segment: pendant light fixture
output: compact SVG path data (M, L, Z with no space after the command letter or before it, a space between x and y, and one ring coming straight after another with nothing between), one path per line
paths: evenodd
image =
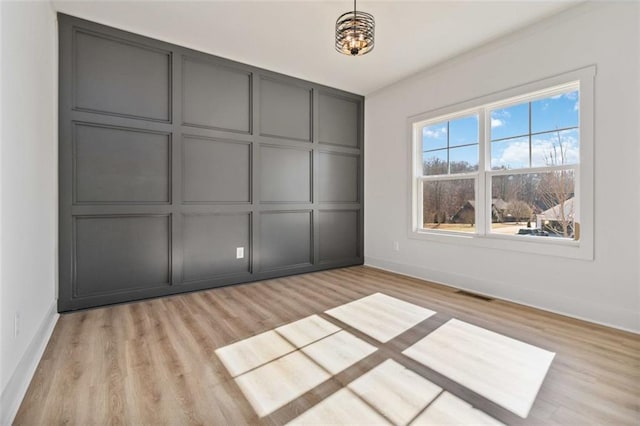
M375 21L372 14L356 10L356 0L354 0L354 6L353 10L343 14L336 20L335 41L335 47L337 51L346 55L355 56L361 56L371 51L374 46L374 41Z

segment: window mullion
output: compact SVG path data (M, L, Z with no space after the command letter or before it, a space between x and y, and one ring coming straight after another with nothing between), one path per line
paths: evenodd
M447 173L449 174L451 173L450 154L450 121L447 121Z
M419 179L416 183L416 192L417 190L416 199L417 203L416 220L415 229L421 229L424 227L423 208L423 196L424 190L423 186L424 184L424 179Z
M422 176L418 177L419 180L424 181L446 181L451 180L476 179L479 173L477 172L472 172L468 173L450 174L434 175Z
M571 170L579 170L579 164L565 164L567 165L562 165L544 166L528 168L511 169L489 170L486 173L490 176L498 176L517 175L524 174L545 173L554 171Z
M479 172L476 182L476 207L475 211L476 217L476 232L480 235L486 235L486 210L485 206L486 180L487 154L488 150L487 143L488 139L487 134L489 126L487 126L487 117L486 110L483 108L478 111L478 143L479 161L478 168Z
M423 227L423 213L422 209L423 201L423 180L424 176L423 143L421 136L422 132L422 126L414 126L413 129L414 134L413 135L414 144L413 149L414 160L413 165L413 174L415 178L413 180L413 199L415 200L416 204L413 209L414 222L412 226L414 231Z
M528 102L528 131L529 153L529 167L532 167L533 164L532 159L532 102Z

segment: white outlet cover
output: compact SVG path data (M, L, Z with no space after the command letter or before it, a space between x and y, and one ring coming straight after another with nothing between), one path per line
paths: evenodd
M236 250L236 257L237 259L241 259L244 258L244 247L237 247Z

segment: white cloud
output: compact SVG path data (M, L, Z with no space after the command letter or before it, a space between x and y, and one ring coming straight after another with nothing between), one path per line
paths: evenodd
M438 139L446 135L447 133L447 128L448 127L444 126L440 128L435 128L435 130L433 126L431 127L425 127L423 130L423 136L425 136L429 138L433 138Z
M572 91L574 92L569 92L565 94L564 93L565 98L569 99L570 100L577 100L578 98L578 92L576 91Z
M573 108L574 111L579 111L579 103L580 102L576 101Z
M517 141L509 143L509 144L500 155L498 158L495 158L493 166L508 166L513 168L526 167L529 163L529 146L528 141Z
M494 128L503 126L505 123L505 121L501 119L492 117L491 120L491 127Z
M550 165L554 155L558 157L557 164L577 164L579 161L579 142L577 138L570 134L565 134L561 136L563 146L565 150L565 157L563 163L560 157L557 136L549 136L546 138L534 138L532 142L531 151L532 167L540 167ZM509 143L500 154L497 152L492 155L492 166L504 166L514 168L529 167L529 144L527 140L521 140Z
M511 116L510 111L507 109L503 109L499 110L495 110L491 112L492 119L493 117L497 117L510 118Z
M579 162L579 143L576 137L567 134L561 135L562 145L564 149L564 160L561 159L557 136L552 136L548 138L534 138L532 144L532 167L549 165L555 162L555 164L575 164ZM557 160L553 160L555 156Z
M550 99L556 100L562 97L563 97L570 100L576 100L578 97L578 92L576 91L571 91L573 92L569 92L562 94L558 94L550 97Z

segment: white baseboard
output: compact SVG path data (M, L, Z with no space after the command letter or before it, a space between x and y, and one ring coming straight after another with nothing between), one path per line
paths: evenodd
M633 333L640 334L640 314L632 309L622 309L586 301L546 294L535 290L518 288L508 284L492 281L490 282L461 274L435 270L419 266L406 264L370 257L365 257L365 265L395 273L481 294L535 308Z
M56 324L59 317L56 301L54 301L29 345L8 382L6 386L2 391L0 399L0 425L5 426L11 425L24 397Z

